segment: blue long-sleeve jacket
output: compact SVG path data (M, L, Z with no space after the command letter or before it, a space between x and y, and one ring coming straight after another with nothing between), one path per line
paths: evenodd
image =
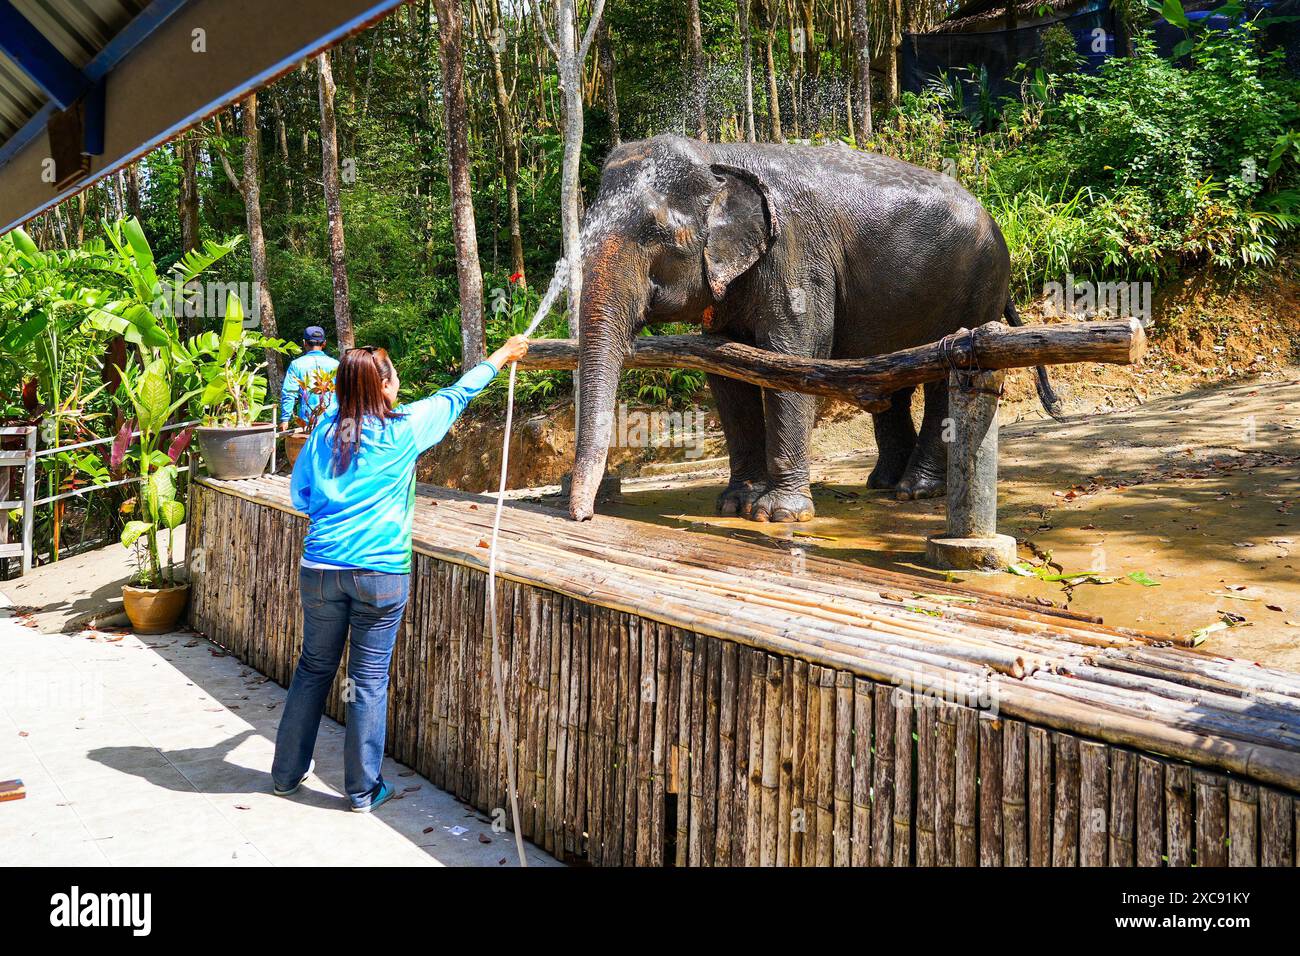
M415 464L419 454L441 441L471 399L490 383L498 370L486 361L465 374L457 383L431 396L394 409L401 417L384 421L371 420L364 423L360 445L348 469L340 475L333 474L334 436L339 427L337 406L325 412L297 458L290 481L293 506L307 514L311 522L303 547L303 561L335 567L356 568L402 574L410 571L415 485Z
M281 388L279 421L288 423L295 414L305 420L321 398L302 386L304 381L310 386L316 370L333 371L338 367L338 361L322 351L311 351L296 357L287 367ZM331 394L324 399L332 405L333 399Z

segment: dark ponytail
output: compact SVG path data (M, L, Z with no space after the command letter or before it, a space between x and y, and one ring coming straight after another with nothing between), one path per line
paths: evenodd
M336 376L336 399L338 410L333 433L333 469L336 476L347 471L360 447L364 423L369 419L377 419L382 425L386 420L402 417L393 411L383 392L384 383L395 373L388 353L382 348L368 346L346 350L341 357Z

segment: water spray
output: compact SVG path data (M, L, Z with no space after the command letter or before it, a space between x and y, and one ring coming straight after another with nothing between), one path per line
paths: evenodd
M511 362L509 373L507 403L501 461L501 471L489 550L487 601L492 640L492 676L502 732L509 744L506 751L508 784L512 822L520 867L528 867L519 819L517 779L515 761L516 739L508 719L502 681L496 594L496 566L499 532L503 511L508 471L509 447L512 429L514 396L517 368L517 362ZM529 338L548 314L567 277L567 261L562 259L557 265L555 275L535 315L523 335Z

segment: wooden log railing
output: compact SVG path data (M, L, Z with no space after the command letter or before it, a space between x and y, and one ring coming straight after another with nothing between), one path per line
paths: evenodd
M835 397L874 413L888 409L891 395L899 389L947 377L949 381L949 412L956 426L947 462L948 531L927 540L927 562L946 570L999 571L1016 559L1016 540L996 533L998 407L1004 369L1084 362L1132 364L1144 354L1147 340L1141 323L1132 319L1015 328L993 321L971 330L961 329L938 342L865 359L817 359L786 355L710 335L647 336L634 339L624 365L635 368L682 367L713 373L772 389ZM572 369L578 367L579 344L571 340L535 340L521 365L535 369Z
M944 378L955 368L992 370L1083 362L1130 364L1136 362L1146 349L1146 336L1138 319L1014 327L990 321L972 330L962 329L941 341L875 357L859 359L814 359L786 355L710 335L673 335L636 337L624 364L632 368L681 367L712 373L770 388L839 398L873 413L886 410L891 393L905 387ZM575 369L578 364L578 344L572 339L535 339L520 366L533 369Z

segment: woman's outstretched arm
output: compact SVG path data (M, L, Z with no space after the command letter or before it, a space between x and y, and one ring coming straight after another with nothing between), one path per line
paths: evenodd
M528 351L528 340L523 336L514 336L483 362L466 373L454 384L403 408L403 412L409 417L419 451L424 451L440 442L471 400L488 385L502 367L523 357Z

